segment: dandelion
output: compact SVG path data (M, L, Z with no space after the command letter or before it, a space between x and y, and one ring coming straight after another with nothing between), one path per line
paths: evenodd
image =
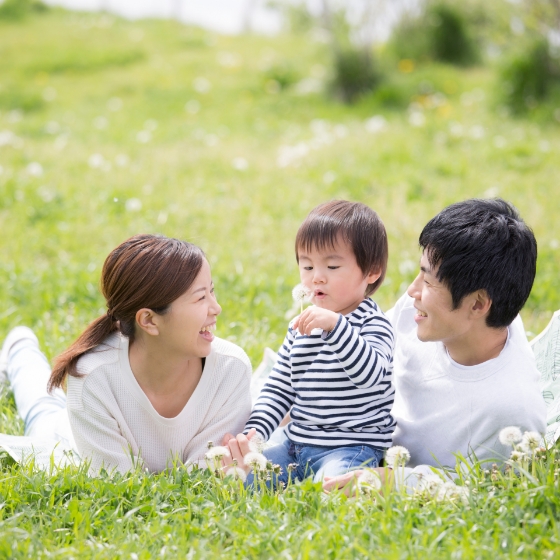
M508 446L512 446L517 443L521 441L523 436L521 430L517 427L513 426L509 426L501 430L499 434L499 439L502 444Z
M364 469L357 478L357 485L359 490L365 493L368 493L372 490L380 490L382 486L380 477L376 472L368 469Z
M304 300L309 297L310 293L309 289L302 284L298 284L293 288L292 292L292 296L295 302L300 304L301 308L300 313L304 312L303 311L303 304Z
M255 434L249 442L249 448L251 452L253 452L261 454L264 448L265 442L263 438L258 434Z
M520 446L522 450L531 455L541 446L541 437L539 433L532 431L526 431L523 435Z
M252 451L245 455L244 460L244 464L249 467L255 471L265 471L267 468L267 461L266 457L262 454L257 452L252 452Z
M437 496L439 491L441 487L444 483L440 477L434 474L428 474L422 475L419 479L418 490L431 496Z
M405 447L401 446L394 446L389 448L385 456L385 460L389 467L393 468L401 466L403 467L409 462L410 458L410 452Z
M243 469L234 465L226 470L225 475L227 477L231 477L235 480L240 480L245 483L247 476L247 475Z
M441 485L438 491L437 496L437 501L442 501L446 500L452 502L462 501L464 503L468 502L469 491L467 487L458 486L450 481Z
M211 446L205 455L205 458L209 460L220 460L224 457L230 457L230 453L228 448L224 446Z
M528 455L522 451L518 450L513 450L510 456L510 460L514 462L520 462L526 459L527 459Z

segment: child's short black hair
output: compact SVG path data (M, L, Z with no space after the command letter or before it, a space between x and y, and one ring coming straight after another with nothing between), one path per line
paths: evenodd
M339 238L349 244L353 251L358 265L365 276L372 272L381 272L380 277L373 283L367 286L365 296L370 296L379 288L383 281L386 273L388 257L388 244L386 231L383 223L375 211L364 204L340 200L334 200L320 205L313 209L306 218L297 232L295 244L296 259L299 263L299 249L309 250L316 249L322 250L334 246Z
M420 235L419 244L425 252L431 266L438 267L437 277L451 292L454 310L458 307L465 296L481 289L486 290L492 302L486 323L489 327L502 328L511 324L525 303L530 293L536 273L537 244L531 229L526 225L512 205L501 199L484 200L471 199L446 207L426 225Z

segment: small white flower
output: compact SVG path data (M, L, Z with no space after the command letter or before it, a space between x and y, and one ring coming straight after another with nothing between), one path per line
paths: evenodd
M520 446L522 450L529 454L533 454L541 445L541 437L539 433L532 431L526 431L523 435Z
M216 446L209 448L204 457L209 460L220 460L224 457L230 457L230 453L228 448L224 446Z
M510 456L510 460L514 462L520 462L528 458L528 455L522 451L517 450L513 450Z
M225 475L227 477L232 477L236 480L240 480L244 483L247 477L247 476L244 470L239 467L233 466L226 470Z
M400 466L405 466L409 462L410 458L410 452L405 447L401 446L394 446L389 448L385 456L385 460L389 466L393 468Z
M461 501L465 503L468 501L469 492L468 488L461 486L457 486L454 482L449 481L441 485L438 491L437 496L437 501L442 501L447 500L452 502Z
M380 490L382 486L380 477L376 472L368 469L364 469L357 478L357 483L359 488L363 490L367 490L371 489Z
M431 496L435 496L439 493L440 488L444 483L442 479L438 476L434 474L428 474L423 476L419 479L418 488L419 492L425 492Z
M499 434L499 439L502 444L508 446L512 446L522 440L522 434L521 430L517 427L513 426L509 426L501 430Z
M298 284L293 288L292 292L292 296L295 302L299 303L303 301L307 298L308 298L310 293L309 289L302 284Z
M253 452L261 454L264 448L265 442L262 437L258 434L256 434L249 442L249 447L251 452Z
M244 460L244 464L249 467L256 471L256 470L261 471L265 471L267 467L267 460L265 456L260 453L251 451L245 455Z

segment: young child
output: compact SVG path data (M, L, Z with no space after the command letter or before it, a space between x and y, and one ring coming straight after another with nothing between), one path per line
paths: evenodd
M267 449L264 453L269 460L281 466L282 472L278 480L285 483L288 479L288 464L292 481L314 475L316 480L346 472L361 465L377 467L385 449L390 447L395 424L391 414L394 396L392 384L392 361L394 342L392 326L376 304L369 298L380 286L386 273L388 250L386 231L378 215L364 204L332 200L313 209L298 230L295 246L301 280L313 304L293 320L278 355L278 361L259 396L244 431L254 428L266 441L290 410L291 421L285 429L287 438L283 443Z

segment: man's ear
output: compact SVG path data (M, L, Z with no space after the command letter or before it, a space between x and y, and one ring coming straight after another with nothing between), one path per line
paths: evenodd
M152 310L147 308L143 308L138 310L135 316L137 326L149 335L151 336L155 336L159 335L159 316Z
M471 313L474 317L479 318L486 317L490 311L492 303L492 301L488 294L486 290L478 290L472 294L473 300L471 306Z

